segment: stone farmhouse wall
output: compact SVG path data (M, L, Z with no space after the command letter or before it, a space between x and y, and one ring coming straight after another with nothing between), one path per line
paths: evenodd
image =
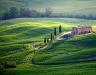
M73 27L72 30L72 35L79 35L89 33L93 32L92 31L92 27L90 26L80 26L76 27Z

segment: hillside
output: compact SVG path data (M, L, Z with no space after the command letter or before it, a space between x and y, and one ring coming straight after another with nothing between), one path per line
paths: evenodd
M96 45L96 39L95 41L96 36L96 34L89 34L89 35L77 37L66 40L65 40L59 42L53 43L53 45L47 49L42 50L37 54L34 55L35 64L21 64L17 66L18 67L14 69L10 69L4 70L4 71L3 75L13 75L11 74L20 75L33 75L31 74L36 75L55 75L53 74L58 75L58 74L61 75L91 75L89 74L94 75L96 75L96 47L94 45ZM88 42L91 40L95 42L91 42L91 44L93 44L95 44L91 46L87 46L90 45L90 43L87 43ZM77 42L85 42L84 44L79 44L81 43L77 44ZM85 44L86 43L86 45Z
M96 34L91 34L87 35L83 35L76 37L71 38L60 41L52 44L51 47L47 48L48 49L42 50L38 55L37 53L34 57L36 58L34 58L36 63L39 64L54 64L69 63L75 63L82 62L95 61L96 59L96 49L95 51L96 47L95 48L96 44L96 40L95 37L96 39Z
M7 20L2 22L0 26L0 54L1 58L0 59L9 60L16 60L14 59L9 59L12 58L16 57L16 58L20 57L20 59L16 59L18 63L22 61L18 61L23 58L21 58L21 57L26 55L28 51L30 54L30 49L33 50L32 44L35 43L39 48L42 44L43 45L44 38L47 36L50 37L50 35L53 31L54 27L59 27L57 26L61 24L63 28L63 32L64 30L65 32L70 30L73 25L72 24L62 23L56 22L58 23L53 22L43 21L36 22L35 20L35 22L31 22L32 18L29 22L26 18L26 21L28 22L24 22L23 20L23 19L14 19L10 20ZM22 54L22 56L17 56L20 54ZM22 21L23 21L23 22L19 22Z
M65 18L50 19L44 18L46 19L36 18L35 19L29 18L16 18L18 19L13 19L2 21L0 24L0 61L15 61L17 65L16 65L17 67L12 69L12 68L1 70L0 71L2 73L1 75L24 75L65 75L96 75L96 46L96 33L88 34L70 38L59 41L54 41L47 44L47 48L42 49L41 45L42 46L44 47L44 43L43 42L45 37L50 37L50 33L53 33L54 27L58 28L59 25L62 25L62 30L63 32L67 32L71 31L71 28L76 25L77 27L78 23L80 24L90 24L93 28L94 31L96 31L96 21L94 20L75 19ZM37 50L37 53L35 54L33 53L35 49L33 45L35 42Z

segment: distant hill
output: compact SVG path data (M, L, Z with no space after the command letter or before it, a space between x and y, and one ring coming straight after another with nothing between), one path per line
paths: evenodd
M49 1L43 0L0 0L0 10L1 12L0 13L2 13L6 11L7 10L9 10L7 9L13 6L16 7L26 7L30 8L37 9L40 11L44 11L45 8L52 8L54 13L62 13L77 14L84 14L88 15L93 14L93 16L96 15L96 1L94 0L47 0Z
M21 2L13 0L0 0L0 12L1 10L0 14L6 12L9 8L14 6L15 7L24 7L25 5Z

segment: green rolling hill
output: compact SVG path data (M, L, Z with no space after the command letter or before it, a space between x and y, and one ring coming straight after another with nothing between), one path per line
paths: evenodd
M38 54L34 56L35 58L36 63L38 64L42 63L40 64L55 64L70 63L76 63L81 62L92 61L96 60L96 55L95 53L96 49L95 51L96 47L95 48L96 44L96 40L95 37L96 39L96 34L91 34L87 35L84 35L76 37L71 38L61 41L55 43L50 47L46 49L43 51L42 51Z
M77 27L78 23L82 24L86 24L87 23L91 25L92 25L94 31L96 31L96 21L94 20L73 19L68 18L62 19L40 19L41 18L37 19L20 18L18 19L12 19L0 22L0 61L14 61L17 63L17 67L12 69L4 69L3 71L3 75L25 75L96 75L96 71L95 73L96 67L96 33L88 34L70 38L69 39L65 39L61 41L56 41L49 43L47 48L43 49L42 50L41 46L45 47L43 42L45 37L50 37L50 33L52 33L54 29L54 27L57 27L57 29L59 25L62 25L63 32L67 32L71 31L71 28L76 25ZM33 54L34 49L33 45L35 42L37 48L40 50L35 54ZM34 65L33 63L33 59L35 63Z
M47 21L31 22L24 22L24 21L20 23L17 19L12 19L14 20L9 20L4 22L4 21L1 23L0 28L1 32L0 30L0 55L2 60L6 58L6 60L10 60L8 59L12 60L9 58L13 56L15 57L15 55L18 59L18 56L17 55L20 50L21 54L22 54L23 51L25 53L30 51L30 48L32 48L32 43L36 43L39 47L40 45L41 44L42 44L44 39L46 36L50 37L50 33L53 32L53 28L58 26L58 25L62 24L63 28L63 29L65 32L69 30L70 30L70 28L74 25L70 24L67 24L67 26L65 22L65 24L63 23L47 22ZM19 19L20 21L24 19ZM6 56L4 55L8 55L8 57ZM11 53L12 55L12 56L10 55ZM17 53L17 54L13 54L16 53ZM16 59L11 59L14 60ZM24 53L23 55L25 55Z

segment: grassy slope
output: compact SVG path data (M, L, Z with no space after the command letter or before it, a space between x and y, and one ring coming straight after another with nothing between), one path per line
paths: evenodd
M68 39L54 43L52 46L45 50L36 55L35 54L35 59L36 63L51 64L57 63L55 64L65 63L69 63L73 62L75 63L82 62L90 60L90 61L92 60L96 60L96 46L95 48L96 44L96 40L95 37L96 39L96 34L91 34L84 36L84 35L82 36L71 38L67 40Z
M44 39L43 38L47 36L50 37L50 33L53 32L54 27L58 27L59 25L63 25L62 26L65 32L66 31L70 30L70 28L74 25L67 23L69 24L65 23L51 22L46 21L30 22L30 21L34 19L30 19L30 20L29 23L27 19L26 18L27 22L23 22L26 20L23 21L23 19L15 19L11 20L7 20L2 22L0 26L0 56L1 56L0 60L16 60L19 64L18 60L20 59L12 59L16 57L17 58L23 59L22 58L23 55L24 56L25 56L28 51L30 54L30 49L34 50L32 49L34 48L29 48L32 47L32 44L30 44L34 42L40 44L42 43ZM18 56L20 54L22 55L22 56ZM9 56L4 56L7 55ZM20 22L21 20L21 24ZM18 53L19 51L20 53ZM15 54L16 53L18 54ZM10 55L11 54L13 55Z
M43 38L47 35L44 34L50 35L48 34L53 31L53 28L59 26L57 25L62 25L64 31L70 31L72 26L75 25L69 22L67 23L62 22L58 22L58 19L55 23L54 20L49 21L41 21L39 20L36 22L37 21L29 22L30 21L22 23L18 22L18 19L14 19L12 20L8 20L1 24L0 27L0 48L0 61L11 60L15 61L19 64L16 69L11 69L5 70L7 74L9 73L9 75L14 74L14 73L17 75L17 74L22 75L20 74L27 75L50 75L58 74L65 75L86 75L90 74L92 75L96 74L95 70L96 68L95 63L96 57L95 59L96 53L95 55L96 50L94 49L96 49L95 44L96 46L96 39L95 41L96 35L94 34L89 35L83 36L82 36L66 40L65 42L65 40L54 43L53 44L53 45L45 50L40 51L40 53L38 54L36 54L35 59L34 57L36 63L44 63L48 64L45 66L43 65L39 66L41 65L22 64L20 63L26 63L30 62L30 58L34 55L31 54L33 49L32 45L30 43L34 42L32 41L39 42L37 41L42 42ZM60 63L64 63L67 62L74 62L78 64L71 64L60 65ZM54 62L58 64L59 65L47 65L49 64L53 64ZM83 63L85 62L78 63L79 61L86 61L88 62ZM94 25L94 30L96 29L95 24L91 24ZM25 19L21 19L22 22ZM88 38L87 36L88 36L90 37ZM87 61L89 60L91 60L91 61ZM26 20L28 20L27 18ZM90 44L91 42L91 46Z
M35 62L40 64L40 62L44 62L43 63L42 65L38 65L26 64L21 64L17 66L18 67L14 69L10 69L4 70L4 74L6 75L10 75L14 74L23 75L21 74L26 75L96 75L96 57L94 60L94 58L96 55L96 46L95 48L96 43L94 42L96 42L95 37L96 39L96 34L92 34L84 36L83 36L72 38L68 40L59 42L60 43L54 43L52 47L47 49L48 50L44 50L39 53L40 54L35 55ZM94 44L95 45L88 46L90 44L85 42L89 42L91 41L89 40L95 41L91 44L95 43ZM64 61L68 61L66 64L61 64L60 64L63 60L63 63L65 62ZM58 54L64 54L64 56L60 55L58 56ZM53 62L54 64L54 62L58 64L56 65L52 64ZM74 61L73 64L71 61L73 60ZM47 63L47 65L43 65L46 63ZM83 44L80 43L84 42ZM79 43L79 44L77 43L78 41ZM58 57L56 57L57 54ZM80 61L77 60L81 59L80 60ZM70 62L72 63L67 63ZM70 41L70 45L69 43ZM51 54L51 58L50 56ZM90 59L91 57L91 61ZM51 66L50 64L51 63Z
M72 64L58 65L48 65L44 66L36 65L27 64L17 65L19 66L15 69L10 69L12 70L9 69L3 72L5 72L5 75L14 75L12 74L17 75L96 75L96 70L95 72L96 68L96 62L89 62L87 63L82 63L76 64Z

